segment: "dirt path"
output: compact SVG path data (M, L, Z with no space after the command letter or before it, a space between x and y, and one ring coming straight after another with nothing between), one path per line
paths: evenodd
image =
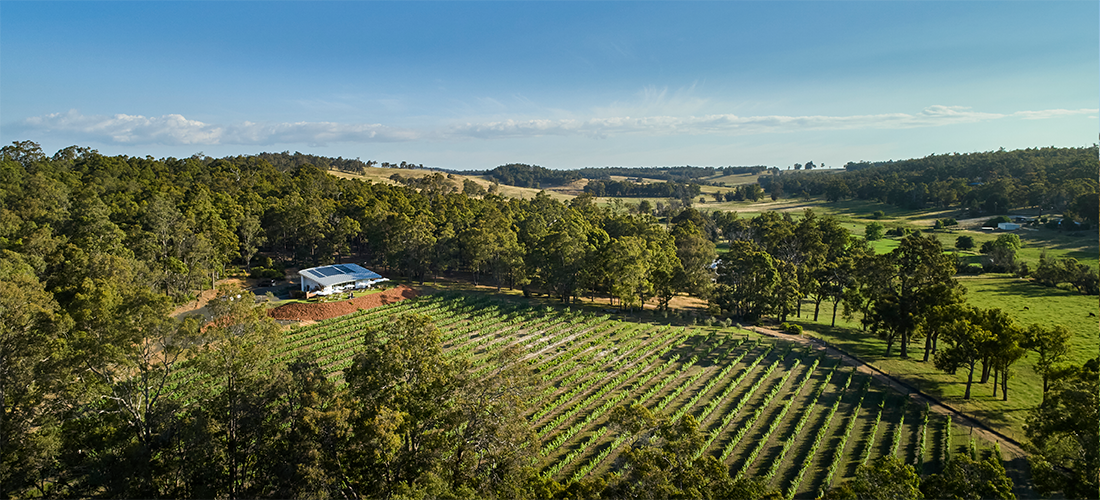
M914 389L907 384L850 355L819 340L799 336L787 335L771 329L759 327L748 327L751 331L823 350L830 356L838 358L847 365L855 367L859 372L872 376L874 379L900 393L908 395L916 403L928 403L933 411L939 414L952 416L955 424L970 428L974 435L991 442L998 442L1007 461L1026 457L1026 454L1017 442L990 429L981 423L938 400Z

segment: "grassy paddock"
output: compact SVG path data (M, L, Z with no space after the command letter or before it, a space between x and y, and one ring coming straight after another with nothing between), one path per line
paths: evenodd
M791 322L801 324L809 334L820 337L860 357L886 372L899 378L1018 440L1023 440L1023 425L1029 410L1038 405L1042 396L1041 377L1033 370L1037 355L1030 352L1012 367L1013 374L1009 384L1009 401L1003 401L999 390L996 399L992 395L992 377L987 384L976 383L981 372L976 373L971 400L962 400L965 389L966 373L962 369L953 376L937 370L931 362L923 362L923 339L918 339L910 345L910 358L906 360L897 357L899 346L895 344L892 357L885 358L885 342L860 329L858 319L846 320L838 317L837 327L829 327L832 303L824 302L818 323L812 321L812 304L804 305L803 318L791 318ZM1021 326L1037 323L1045 325L1062 324L1073 332L1069 362L1079 364L1096 356L1100 349L1097 319L1087 313L1100 314L1100 304L1094 296L1080 295L1074 291L1048 288L1004 275L988 275L977 277L963 277L959 279L967 289L967 302L978 307L989 308L997 307L1005 311Z

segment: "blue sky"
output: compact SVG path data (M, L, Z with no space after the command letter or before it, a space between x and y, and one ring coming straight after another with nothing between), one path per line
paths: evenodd
M49 153L73 144L128 156L217 156L287 151L476 170L516 161L550 167L689 165L788 165L810 161L838 167L849 161L899 159L943 153L1094 144L1100 134L1100 3L999 1L713 2L4 2L0 2L0 143L33 139Z

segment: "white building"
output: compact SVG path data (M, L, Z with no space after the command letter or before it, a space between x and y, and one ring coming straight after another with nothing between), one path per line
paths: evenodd
M306 269L299 271L302 291L317 292L320 296L351 288L361 289L370 287L374 284L388 280L374 272L355 264L337 264Z
M1016 230L1020 229L1020 224L1014 223L1002 222L998 224L998 229L1009 231Z

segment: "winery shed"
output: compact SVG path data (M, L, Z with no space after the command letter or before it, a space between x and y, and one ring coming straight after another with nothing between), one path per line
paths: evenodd
M367 288L376 283L388 280L376 273L355 264L338 264L305 269L298 272L301 278L301 291L316 292L323 295L351 288Z

